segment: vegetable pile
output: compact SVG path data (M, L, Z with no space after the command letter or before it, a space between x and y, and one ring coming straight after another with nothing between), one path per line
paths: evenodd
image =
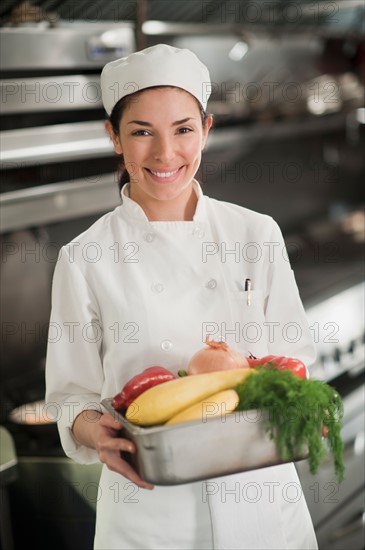
M344 478L343 446L341 435L343 408L341 399L335 389L321 381L307 378L308 373L305 365L297 359L280 356L268 356L258 359L251 356L247 358L229 348L226 343L206 341L207 347L195 353L187 367L187 371L179 371L179 377L163 367L152 367L132 378L114 398L112 402L114 409L124 414L128 421L141 426L170 425L199 419L204 421L238 411L256 409L264 412L264 427L276 444L278 456L285 461L291 461L308 449L308 462L311 473L315 474L327 452L323 436L324 432L328 437L328 445L334 459L335 472L339 481Z
M201 405L196 410L195 419L201 419L204 414L205 403L215 403L214 398L217 394L225 390L233 389L245 380L246 376L253 375L251 369L232 369L224 371L219 371L191 376L186 376L179 379L167 381L151 388L138 396L127 409L125 416L128 421L134 424L148 426L163 424L197 403ZM229 411L219 406L218 411L224 413L231 412L234 408ZM189 418L181 417L180 422L193 419L188 414ZM211 416L207 413L205 419ZM237 396L235 406L238 402Z

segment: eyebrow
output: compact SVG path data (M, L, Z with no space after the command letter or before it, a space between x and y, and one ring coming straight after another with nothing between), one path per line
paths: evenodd
M127 123L130 124L137 124L143 126L151 127L153 126L150 122L146 121L138 120L133 120ZM174 122L172 125L173 126L179 126L177 125L183 124L189 121L190 120L196 120L192 117L188 117Z

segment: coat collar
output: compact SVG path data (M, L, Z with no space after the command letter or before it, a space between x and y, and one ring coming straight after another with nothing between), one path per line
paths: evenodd
M202 222L206 220L204 195L199 183L194 178L193 183L193 187L198 199L196 210L192 221L188 222L184 221L158 222L150 222L141 206L129 197L129 183L126 183L122 188L120 193L121 197L123 213L129 218L140 222L156 224L158 223L181 224L187 224L197 222Z

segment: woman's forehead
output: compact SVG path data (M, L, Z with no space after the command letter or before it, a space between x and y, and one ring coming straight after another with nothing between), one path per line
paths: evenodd
M176 87L165 86L146 89L139 92L130 97L125 113L129 117L142 112L154 115L162 113L174 115L175 113L180 115L182 111L186 111L187 116L199 117L199 107L195 98L188 92Z

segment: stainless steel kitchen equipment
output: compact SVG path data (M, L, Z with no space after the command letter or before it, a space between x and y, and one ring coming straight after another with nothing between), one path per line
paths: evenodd
M314 523L320 549L363 549L365 535L364 526L365 492L364 475L365 453L365 386L364 382L365 344L364 310L365 298L365 285L360 278L360 269L358 283L349 288L335 293L307 309L308 318L318 347L318 358L311 370L312 376L325 381L335 387L342 396L344 404L344 414L342 436L344 444L345 479L340 485L335 478L331 461L326 461L315 476L311 475L305 462L296 464L303 489ZM357 272L353 268L353 276Z
M105 62L134 51L134 24L118 22L60 25L55 28L30 22L21 26L0 29L2 74L1 85L2 199L1 254L2 352L1 421L14 439L18 460L17 468L18 476L7 488L9 496L9 511L8 526L13 525L15 549L30 542L39 549L48 547L52 539L52 548L91 548L93 538L95 507L94 495L100 473L100 464L85 469L66 458L60 445L57 427L54 422L40 422L39 412L44 395L44 369L50 308L50 294L52 275L60 246L88 227L100 215L118 204L118 194L115 177L116 164L113 151L103 127L103 111L100 99L99 73Z

